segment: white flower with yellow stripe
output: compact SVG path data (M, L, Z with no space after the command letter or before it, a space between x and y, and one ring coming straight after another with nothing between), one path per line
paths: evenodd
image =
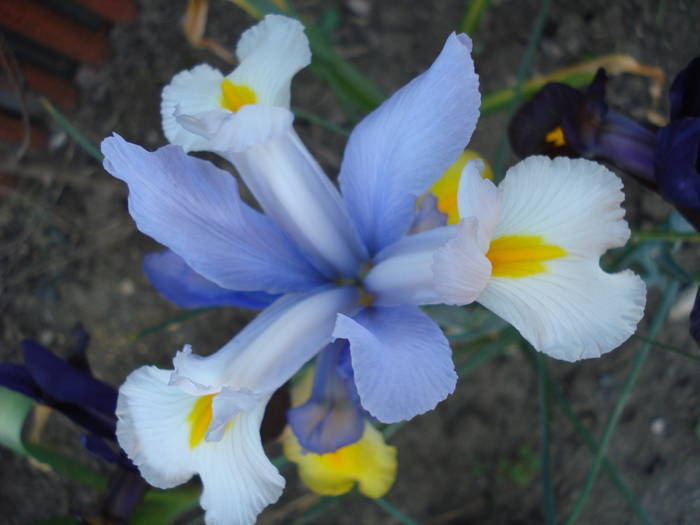
M185 151L212 150L209 140L184 128L177 118L195 117L210 118L216 115L220 118L232 115L245 106L254 105L276 107L288 109L290 105L291 82L294 75L311 62L311 55L303 25L294 19L277 15L267 15L263 21L244 32L238 42L236 54L240 64L227 75L205 63L178 73L164 89L162 94L161 111L163 130L169 142L182 146Z
M599 258L608 249L624 245L630 234L621 205L624 198L621 180L602 165L583 159L529 157L508 170L499 188L479 175L483 165L479 160L471 161L463 169L457 196L460 223L417 234L403 241L403 246L394 246L369 273L366 279L367 286L387 298L411 295L424 302L464 305L477 301L513 325L536 349L556 358L571 361L599 356L619 346L633 334L644 310L646 291L643 281L630 270L611 275L600 269Z

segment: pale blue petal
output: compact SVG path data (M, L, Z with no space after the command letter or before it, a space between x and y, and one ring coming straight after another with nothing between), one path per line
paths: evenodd
M409 230L415 214L415 198L426 191L430 186L450 165L467 145L478 119L480 100L477 77L470 54L471 42L467 36L451 34L441 53L429 69L397 92L366 118L355 128L347 144L340 175L341 190L368 250L373 254L395 241Z
M352 363L358 393L363 407L381 422L390 423L408 419L432 409L441 401L453 392L457 379L448 342L438 326L416 307L407 305L395 307L375 307L363 310L353 318L339 314L333 336L349 340Z
M314 380L311 395L306 403L290 410L288 414L288 421L297 439L304 450L318 454L326 454L358 441L362 436L364 429L364 416L355 387L347 341L341 340L330 345L319 354L314 371Z
M235 306L256 309L264 308L273 302L278 296L256 291L245 292L225 289L208 280L196 272L179 256L169 249L148 254L143 258L142 267L144 272L153 286L163 297L181 307L186 308L197 308L217 306Z
M195 396L218 391L222 385L238 390L245 389L257 393L271 393L285 383L308 361L331 342L332 333L338 312L351 315L358 310L358 293L356 288L348 286L342 287L328 285L307 293L286 294L264 310L228 343L218 351L205 357L193 354L187 346L175 356L173 363L175 371L171 378L171 383Z
M433 266L435 253L456 235L456 226L443 226L415 234L408 235L381 251L374 259L374 264L363 280L364 289L373 296L375 305L392 306L407 304L424 305L442 303L445 299L435 290Z
M222 287L233 290L263 291L271 294L305 290L321 283L322 279L286 236L267 218L242 202L234 177L208 162L186 155L179 146L166 146L154 152L149 152L138 146L127 142L116 134L102 141L102 151L105 156L104 167L109 172L129 185L129 210L140 231L168 247L180 256L198 273Z

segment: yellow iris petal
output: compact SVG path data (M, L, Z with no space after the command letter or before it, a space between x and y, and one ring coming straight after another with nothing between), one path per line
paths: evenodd
M195 402L192 409L187 418L187 420L191 425L189 445L191 449L196 447L202 441L206 434L212 419L212 400L216 394L210 394L199 397Z
M561 127L556 127L547 134L545 138L545 141L552 144L557 147L565 146L566 143L563 131Z
M545 261L562 257L567 254L563 249L557 246L545 244L543 239L539 236L526 236L514 235L501 237L491 241L486 257L490 260L492 267L492 276L517 278L546 272Z
M232 112L238 111L242 106L250 104L255 104L257 98L255 92L245 85L237 85L225 78L221 84L221 94L220 103L221 107Z
M290 428L286 429L283 439L284 452L289 460L298 464L299 475L303 483L313 491L322 495L338 495L350 491L357 482L360 493L371 498L379 498L388 492L395 480L398 462L396 447L385 445L383 435L366 421L362 438L357 442L331 453L321 455L310 453L303 453L299 444Z
M475 159L481 159L484 163L484 169L481 174L483 178L493 180L493 175L490 165L477 153L470 150L465 150L457 159L432 186L429 191L437 198L437 206L440 211L448 216L447 224L456 224L460 219L458 211L457 200L457 195L459 183L462 171L468 161Z

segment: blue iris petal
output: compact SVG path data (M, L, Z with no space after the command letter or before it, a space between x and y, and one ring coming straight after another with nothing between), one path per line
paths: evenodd
M77 424L97 435L111 440L115 439L116 408L117 392L114 388L78 370L36 342L27 340L22 343L25 365L0 364L0 384L25 395L62 413Z
M170 250L147 254L143 260L143 270L151 283L163 297L183 308L197 308L215 306L236 306L257 309L264 308L273 302L278 296L260 292L244 292L229 290L221 287L197 273L179 256Z
M343 340L327 346L321 353L317 361L311 396L306 403L289 411L288 418L291 427L303 449L318 454L325 454L358 441L362 435L364 427L363 409L360 407L351 366L348 344Z
M86 374L79 371L41 345L31 340L27 340L22 343L26 368L38 387L50 398L58 402L78 405L91 408L106 414L114 414L116 409L117 391L110 386Z
M655 177L663 197L677 207L682 208L700 209L700 176L698 162L700 142L700 118L682 118L672 122L659 131L657 144Z

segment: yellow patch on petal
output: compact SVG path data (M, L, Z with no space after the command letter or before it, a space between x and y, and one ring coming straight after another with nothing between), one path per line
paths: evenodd
M221 82L221 94L220 103L221 107L232 112L238 111L242 106L250 104L255 104L257 98L255 92L245 85L240 85L234 84L226 78Z
M196 400L190 413L186 419L191 425L189 445L191 449L197 447L204 438L210 425L212 418L212 400L216 394L208 394L200 397Z
M462 171L469 160L480 159L484 162L484 169L481 174L483 178L493 180L493 175L492 170L488 162L477 153L471 150L465 150L457 159L432 186L429 191L437 198L437 206L440 211L448 216L447 224L456 224L460 219L458 211L457 198L457 194Z
M562 128L558 126L552 130L546 135L545 140L548 143L550 143L557 147L560 147L566 145L564 134Z
M379 498L388 492L395 480L398 463L396 447L385 445L383 435L366 421L362 438L357 442L327 454L304 453L289 426L285 431L283 438L284 452L289 460L298 464L299 475L303 483L314 492L323 495L338 495L350 491L357 482L360 493L371 498Z
M492 277L503 277L518 278L541 273L546 271L545 261L565 256L566 252L561 247L546 244L541 236L526 236L515 235L501 237L491 241L486 257L490 260L492 267Z

